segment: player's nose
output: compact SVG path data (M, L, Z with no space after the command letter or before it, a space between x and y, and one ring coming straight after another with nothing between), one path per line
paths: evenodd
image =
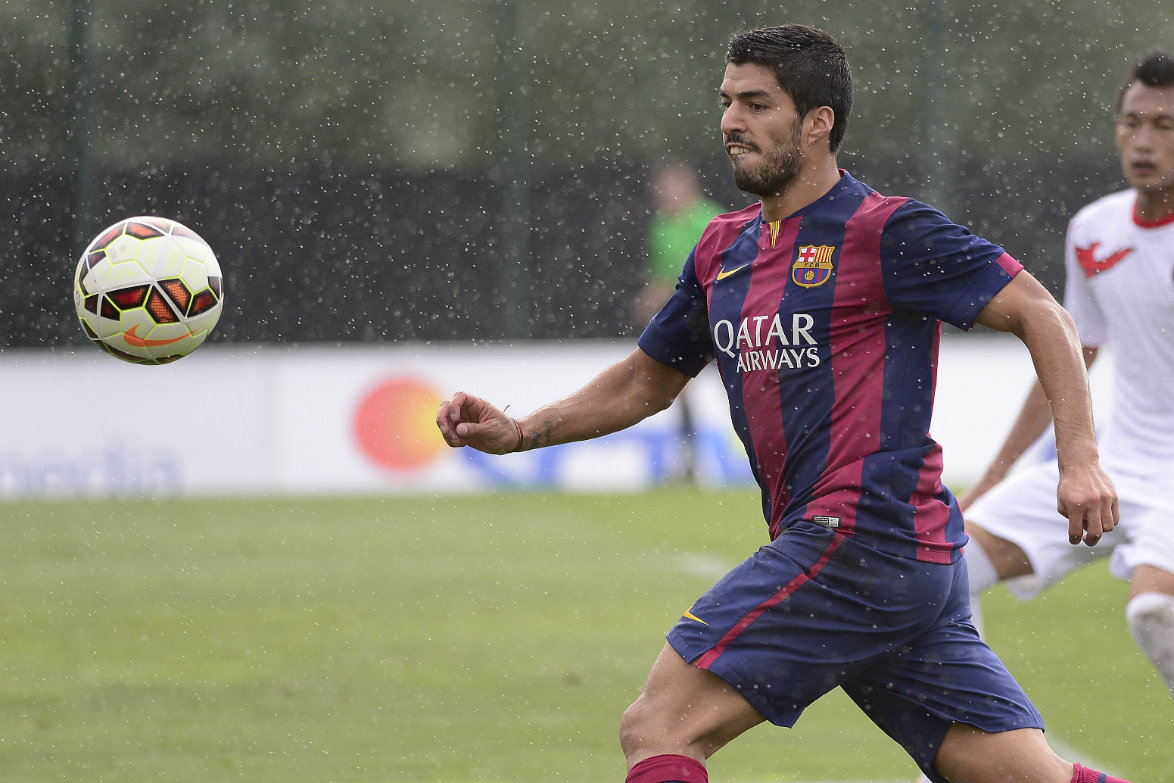
M724 137L728 137L733 134L744 131L746 127L742 117L742 112L739 111L736 104L732 104L724 109L720 124L720 129Z

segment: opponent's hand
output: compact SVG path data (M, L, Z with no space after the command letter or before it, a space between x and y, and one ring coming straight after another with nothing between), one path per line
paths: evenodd
M1082 541L1089 546L1095 546L1104 534L1113 530L1120 518L1117 492L1111 480L1097 464L1081 469L1062 473L1058 490L1058 512L1069 519L1069 539L1071 544L1076 545Z
M442 403L437 414L436 423L446 443L453 448L466 446L491 454L503 454L515 451L520 445L520 430L514 421L501 410L482 399L464 392L457 392L452 398Z

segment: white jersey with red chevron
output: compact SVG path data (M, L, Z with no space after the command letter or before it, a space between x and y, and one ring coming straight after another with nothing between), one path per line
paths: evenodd
M1132 469L1169 477L1174 471L1174 216L1150 224L1138 219L1135 210L1137 195L1133 189L1110 194L1084 207L1070 222L1066 245L1067 286L1064 303L1076 322L1083 345L1094 347L1110 344L1115 358L1112 411L1108 422L1098 422L1102 460L1118 465L1129 464Z

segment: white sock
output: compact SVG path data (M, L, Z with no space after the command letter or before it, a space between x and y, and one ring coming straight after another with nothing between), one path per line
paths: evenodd
M972 622L982 636L984 631L981 608L981 594L1000 581L996 570L991 560L979 544L972 538L965 547L964 554L968 570L970 597L970 604L972 612Z
M1153 663L1174 699L1174 596L1156 592L1146 592L1138 595L1128 602L1125 613L1130 630L1139 648Z

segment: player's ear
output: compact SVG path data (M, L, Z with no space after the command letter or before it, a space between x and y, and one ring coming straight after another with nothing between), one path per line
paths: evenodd
M828 106L819 106L810 110L804 118L803 123L809 145L820 143L826 143L830 146L830 137L835 119L834 110Z

